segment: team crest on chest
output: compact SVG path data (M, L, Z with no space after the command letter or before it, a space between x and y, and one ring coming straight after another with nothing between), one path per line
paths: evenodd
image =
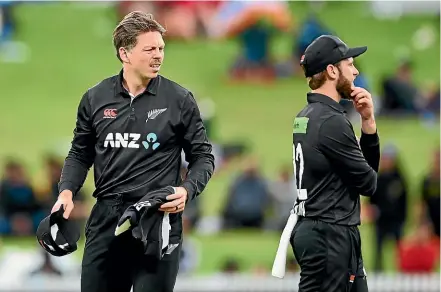
M167 109L168 108L165 108L161 109L155 109L148 111L147 115L146 124L149 120L153 120L154 119L162 113L166 111Z

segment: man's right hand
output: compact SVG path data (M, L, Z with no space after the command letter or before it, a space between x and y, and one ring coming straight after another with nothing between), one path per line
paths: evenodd
M73 198L73 193L69 190L64 190L59 194L58 198L51 211L51 213L53 213L59 210L62 205L63 205L64 209L63 218L68 219L74 207Z

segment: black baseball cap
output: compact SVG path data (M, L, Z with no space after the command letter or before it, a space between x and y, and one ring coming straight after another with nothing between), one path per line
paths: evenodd
M62 205L59 210L51 214L41 221L37 229L36 235L39 243L48 253L58 257L67 255L77 250L77 243L80 237L79 226L74 222L68 220L63 217L64 209Z
M331 64L335 64L345 59L352 58L359 56L367 51L367 46L350 48L338 37L330 35L322 35L314 40L306 49L303 56L301 58L300 63L304 69L305 77L311 77L315 74L319 73L326 69L327 66Z

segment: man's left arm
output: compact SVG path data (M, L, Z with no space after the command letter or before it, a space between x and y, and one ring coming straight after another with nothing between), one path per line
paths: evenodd
M360 147L365 158L369 165L370 165L377 173L379 169L380 153L380 147L379 138L377 134L366 134L362 132L362 134L360 140Z
M190 91L185 98L181 113L181 121L184 128L182 140L182 145L188 165L188 172L186 177L181 186L187 190L188 199L194 199L204 190L214 171L214 157L212 153L212 145L209 143L205 128L196 101Z
M358 87L354 87L351 93L352 99L354 106L355 110L360 114L361 120L361 127L362 133L359 144L364 157L371 168L377 173L379 169L380 151L380 146L376 123L374 115L374 108L371 94L367 90L363 88Z

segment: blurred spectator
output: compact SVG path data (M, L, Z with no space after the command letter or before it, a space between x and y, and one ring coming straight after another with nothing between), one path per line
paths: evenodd
M201 37L207 37L211 18L216 12L220 1L120 1L118 8L119 18L132 11L138 10L153 14L158 21L166 28L167 32L165 36L168 39L192 40Z
M216 106L214 102L211 98L203 98L199 100L198 99L198 103L201 115L208 138L212 144L212 153L215 158L215 171L217 174L222 167L225 161L224 159L223 146L217 138L216 113Z
M62 165L59 161L57 157L49 155L44 158L44 176L41 180L37 187L38 187L37 192L39 199L46 214L50 213L53 205L56 201L58 197L58 182L60 178Z
M182 219L183 219L183 231L185 238L183 241L182 246L180 257L181 257L179 270L180 274L190 274L194 273L197 269L199 265L199 250L196 241L189 236L193 229L188 217L184 215Z
M377 189L375 193L371 198L371 205L372 203L375 224L376 236L375 270L382 270L383 254L383 245L385 240L391 235L397 245L402 236L407 210L407 195L408 193L405 179L396 148L392 145L388 145L383 149L381 157L379 173L377 181Z
M291 210L292 209L297 196L297 192L295 188L295 184L293 180L293 173L292 166L290 165L284 167L280 169L279 176L277 180L269 184L269 190L273 203L274 208L275 218L274 226L270 226L278 230L282 230L285 226Z
M440 196L440 150L438 149L434 151L433 160L431 160L431 168L428 174L424 178L422 184L421 193L422 191L423 211L424 221L429 220L430 223L433 229L433 232L439 239L440 235L440 203L441 205Z
M3 228L2 232L7 235L22 236L28 236L34 234L40 222L44 217L44 213L38 203L33 189L25 172L23 165L16 161L12 160L6 163L3 180L0 183L0 207L2 211L3 219Z
M44 156L44 177L40 179L38 186L39 188L36 193L37 198L40 209L44 217L51 213L52 208L58 197L59 192L58 189L58 185L63 165L63 160L57 156L52 154ZM84 188L82 188L76 195L74 199L74 209L70 216L70 220L74 221L81 226L84 226L89 215L89 210L86 197L84 194ZM44 263L42 269L35 272L36 273L42 272L45 268L49 269L50 263ZM81 233L81 237L85 234Z
M158 14L158 19L167 27L167 37L176 39L191 40L200 37L207 38L211 18L213 17L217 10L220 1L160 1L154 2L157 6Z
M29 54L29 48L26 44L21 41L15 41L14 39L17 29L17 22L15 18L15 9L21 1L14 1L0 0L0 63L22 63L28 60Z
M407 273L429 273L434 272L439 258L439 245L433 239L431 230L429 224L422 223L413 234L401 242L398 249L398 267L400 272Z
M47 212L50 212L52 208L58 197L59 192L58 189L58 185L61 175L63 164L57 157L53 156L47 156L45 161L48 175L48 179L50 188L48 191L48 200L45 205ZM84 193L84 188L75 195L74 201L75 207L71 214L70 218L76 220L81 224L84 224L89 214L88 212L86 200Z
M413 83L412 76L414 65L411 61L406 60L399 65L394 75L386 78L385 79L382 84L383 93L381 110L383 114L417 114L417 103L419 102L420 96L418 89Z
M239 261L235 258L227 258L223 264L221 268L221 272L223 273L232 274L240 272L240 266Z
M1 0L0 3L0 44L4 43L3 42L11 40L12 37L15 30L16 24L12 12L14 4L13 1L9 1Z
M211 25L210 35L215 38L235 38L239 41L241 49L241 53L234 62L230 70L230 76L235 81L271 81L275 75L272 57L270 51L270 44L272 39L277 31L287 31L291 26L291 17L286 1L223 1Z
M261 174L259 169L258 162L255 158L246 159L244 170L233 182L228 193L227 202L223 211L223 216L224 228L229 229L250 227L251 228L263 228L265 213L269 204L269 192L264 178Z
M434 84L429 84L424 88L428 88L423 96L423 98L424 98L421 103L421 107L423 111L423 114L431 116L438 116L439 118L440 110L440 88L439 84L438 86Z
M222 143L221 145L213 144L213 154L215 155L216 163L215 161L216 168L215 172L218 173L226 168L228 171L228 166L235 164L232 162L242 159L249 151L249 144L237 140L232 142Z

